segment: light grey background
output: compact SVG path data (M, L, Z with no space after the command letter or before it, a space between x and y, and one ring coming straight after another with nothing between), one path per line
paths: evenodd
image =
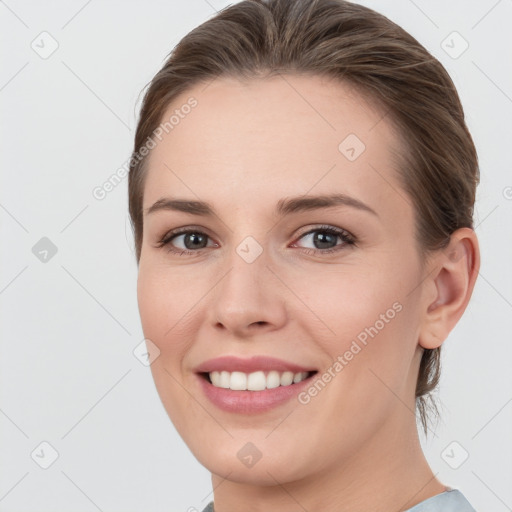
M209 473L197 463L175 431L160 402L149 370L132 353L143 339L136 302L136 266L127 208L127 182L126 178L101 201L92 195L129 158L142 90L182 36L229 3L220 1L72 1L24 2L9 0L0 3L0 37L3 50L0 77L1 128L0 249L1 380L0 385L0 511L185 511L192 507L201 510L212 497ZM512 511L512 342L512 247L511 232L512 210L512 0L375 0L360 2L388 16L413 34L446 66L457 85L479 154L482 175L477 198L475 221L482 254L481 270L469 308L445 344L440 392L443 421L423 445L431 465L441 482L461 489L479 512ZM55 256L36 243L45 236L58 248ZM39 466L52 462L52 451L49 443L59 456L46 470ZM44 55L56 40L58 47L50 56ZM469 46L459 57L466 40Z

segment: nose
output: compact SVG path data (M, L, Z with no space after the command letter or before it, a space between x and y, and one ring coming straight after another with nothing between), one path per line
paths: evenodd
M269 259L264 251L252 262L247 261L234 250L227 263L229 268L224 276L213 290L211 311L214 328L218 330L223 330L237 338L246 338L266 332L282 328L287 319L285 296L286 291L276 276L274 271L269 268Z

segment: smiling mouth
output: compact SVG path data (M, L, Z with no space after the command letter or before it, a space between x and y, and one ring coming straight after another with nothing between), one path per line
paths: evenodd
M310 378L318 372L316 371L308 371L293 373L295 372L287 371L282 372L273 370L274 371L257 371L249 373L234 371L235 372L224 371L202 372L198 374L217 388L229 389L235 391L263 391L269 389L274 389L280 387L288 387Z

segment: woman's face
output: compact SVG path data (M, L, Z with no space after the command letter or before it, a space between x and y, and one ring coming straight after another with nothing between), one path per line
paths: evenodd
M161 352L150 366L161 401L181 436L201 463L214 473L236 481L269 484L301 479L379 454L415 429L414 392L421 352L419 345L424 299L420 258L414 240L413 205L396 179L392 152L400 144L387 119L345 85L310 76L287 75L243 83L225 77L194 87L177 98L162 119L167 122L174 112L174 121L151 151L144 193L144 230L138 280L138 301L144 334Z

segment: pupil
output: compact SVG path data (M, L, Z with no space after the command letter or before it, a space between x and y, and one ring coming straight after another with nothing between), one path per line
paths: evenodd
M336 244L336 236L332 234L328 233L320 233L322 232L318 233L314 236L314 240L315 246L316 246L320 245L321 246L316 248L330 248L333 246L326 247L321 244L323 244L327 243L328 246L330 242L331 243L334 242L334 247Z
M201 239L204 243L204 236L194 233L192 234L188 234L185 238L185 245L187 249L196 248L198 247L197 241L200 245L201 243ZM191 241L193 242L190 244L186 242Z

